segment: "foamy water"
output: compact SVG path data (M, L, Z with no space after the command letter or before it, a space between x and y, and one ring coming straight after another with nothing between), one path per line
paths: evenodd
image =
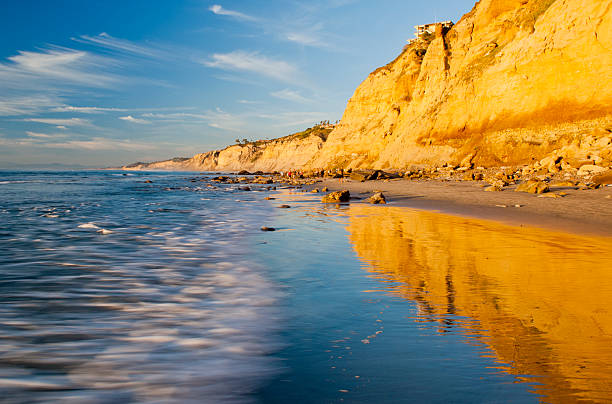
M152 183L144 183L144 176L112 173L5 173L0 173L0 268L0 391L5 402L245 402L253 391L275 374L279 367L270 354L280 346L274 332L278 329L277 288L266 278L265 269L251 262L245 236L258 229L267 211L255 204L240 204L234 201L240 193L229 185L212 190L190 181L190 174L146 175ZM240 194L240 200L256 198Z

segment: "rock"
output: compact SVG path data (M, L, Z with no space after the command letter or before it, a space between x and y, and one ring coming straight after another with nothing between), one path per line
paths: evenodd
M487 192L499 192L503 191L503 188L495 185L492 185L484 189Z
M350 192L347 190L341 190L343 191L338 191L332 192L324 196L323 195L322 202L325 203L331 203L348 202L350 199Z
M368 175L361 172L352 172L349 177L352 180L362 182L366 181L369 177Z
M585 164L580 167L577 174L580 176L586 176L590 175L599 174L608 171L608 169L603 167L598 166L593 164Z
M274 200L277 198L271 197L266 197L263 199L268 200Z
M540 181L534 180L530 180L522 183L516 188L515 192L525 192L535 194L541 194L549 192L549 188L547 183Z
M271 232L276 230L275 228L271 227L262 226L261 229L261 231Z
M612 170L608 170L600 173L592 177L592 182L598 185L603 185L612 184Z
M251 173L245 170L242 170L238 172L237 175L251 175Z
M465 167L466 169L470 169L474 166L473 161L473 160L476 155L476 153L471 153L462 160L460 164L461 167Z
M577 184L572 181L562 181L558 182L551 184L551 186L558 187L575 187L576 185Z
M144 183L151 183L154 181L149 180L145 180Z
M311 193L319 193L319 189L317 188L315 188L311 190Z
M368 197L368 202L372 204L386 204L386 199L382 192L377 192L369 198Z
M246 191L251 191L251 188L249 186L245 186L243 187L239 187L239 190Z
M324 187L324 189L323 187L321 191L324 192L328 192L328 188L326 187Z
M290 205L282 204L284 205L279 205L278 208L282 209L286 209L290 208Z
M502 180L497 180L490 182L490 185L494 187L499 188L500 190L507 186L508 184L506 181Z

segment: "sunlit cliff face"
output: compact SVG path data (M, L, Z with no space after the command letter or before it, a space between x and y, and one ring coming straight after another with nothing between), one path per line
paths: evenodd
M441 333L459 327L465 335L467 343L483 342L491 349L501 370L536 383L536 393L553 402L569 402L581 399L608 400L612 393L612 239L580 236L505 225L401 208L383 208L354 205L347 211L349 238L356 252L373 274L388 285L388 291L417 302L420 311L414 320L436 324Z

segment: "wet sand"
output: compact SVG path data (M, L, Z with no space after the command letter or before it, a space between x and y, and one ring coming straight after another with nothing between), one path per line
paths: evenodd
M352 197L365 199L375 191L382 191L390 206L404 206L418 209L431 210L462 216L493 220L513 225L545 228L575 233L612 236L612 187L604 187L594 190L579 190L572 187L551 187L551 192L566 192L566 196L559 198L540 197L536 195L520 192L514 192L515 186L510 186L499 192L485 192L481 182L426 180L407 180L403 179L357 182L346 179L325 179L321 182L307 187L307 189L328 187L330 191L345 189L350 191Z

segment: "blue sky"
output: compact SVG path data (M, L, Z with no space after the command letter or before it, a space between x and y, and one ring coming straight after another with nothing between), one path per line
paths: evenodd
M414 31L413 25L448 19L456 21L473 7L474 0L431 0L427 2L406 0L248 1L155 0L105 1L59 0L21 0L3 3L0 18L0 168L51 163L59 163L99 167L191 155L232 144L235 138L262 139L278 137L309 127L319 121L340 119L347 101L361 81L373 70L395 58Z

